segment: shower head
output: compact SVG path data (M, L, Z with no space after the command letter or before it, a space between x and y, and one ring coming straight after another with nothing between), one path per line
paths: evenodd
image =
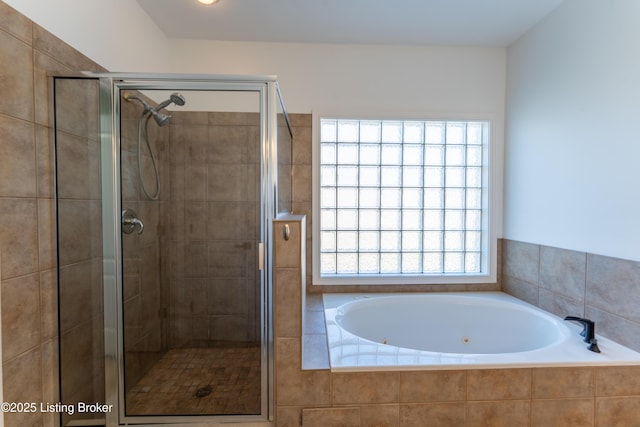
M169 99L162 102L155 107L152 107L141 98L124 93L124 99L129 102L135 100L141 103L144 108L141 119L148 113L153 117L156 123L160 126L166 125L170 121L171 116L160 112L160 110L173 103L179 106L185 105L185 97L179 93L175 93L171 94Z
M177 105L177 106L181 106L185 105L186 101L183 95L179 93L171 93L170 98L162 102L156 106L154 110L158 111L166 107L170 104L173 103Z
M167 124L172 116L168 115L159 112L154 109L149 110L149 111L151 115L154 119L157 124L161 127Z

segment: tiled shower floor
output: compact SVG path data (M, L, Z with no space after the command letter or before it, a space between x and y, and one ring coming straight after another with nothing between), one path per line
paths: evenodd
M261 372L260 347L246 347L244 348L204 348L174 349L167 352L131 390L126 397L126 415L180 415L191 414L204 415L227 414L260 414ZM196 397L197 390L207 386L211 387L211 393L203 397Z

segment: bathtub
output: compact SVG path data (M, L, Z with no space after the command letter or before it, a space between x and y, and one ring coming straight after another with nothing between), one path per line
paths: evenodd
M640 354L601 336L596 334L601 353L590 352L579 334L583 328L502 292L466 292L460 293L358 294L324 294L323 298L331 369L336 371L499 368L512 367L631 365L640 364Z

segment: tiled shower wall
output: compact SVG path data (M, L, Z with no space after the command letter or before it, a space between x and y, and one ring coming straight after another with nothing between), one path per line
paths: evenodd
M257 246L259 239L260 210L258 205L260 186L259 146L260 142L259 113L193 112L173 112L170 127L170 169L171 193L168 236L170 251L170 344L172 348L190 346L206 346L223 342L259 342L260 334L258 321L260 290L257 274Z
M561 317L570 315L590 318L596 322L596 332L614 340L635 350L640 352L640 262L625 260L587 253L504 239L503 244L502 287L504 291Z
M122 242L123 255L123 301L125 352L125 389L130 390L147 371L157 362L167 349L166 342L167 328L162 313L163 302L167 300L167 267L160 261L167 258L168 251L166 233L162 224L166 224L168 200L169 174L169 127L160 127L151 119L148 124L148 139L156 157L160 183L159 199L155 201L149 199L140 188L137 158L138 124L143 107L139 102L121 102L121 169L122 209L133 209L144 224L144 232L138 235L137 230L130 234L124 234ZM152 195L156 189L155 175L149 153L143 138L141 151L142 155L141 169L147 192ZM139 92L132 95L143 97Z
M53 166L53 148L51 134L49 85L47 76L49 72L68 73L83 70L104 71L98 66L4 3L0 2L0 91L4 94L0 106L0 226L2 309L2 351L4 400L11 402L57 402L58 329L57 316L55 213ZM5 425L9 427L52 426L55 415L36 413L5 413ZM90 198L76 197L76 203L89 203Z

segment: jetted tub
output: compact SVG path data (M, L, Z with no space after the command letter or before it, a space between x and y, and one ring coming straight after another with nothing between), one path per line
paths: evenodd
M352 370L453 369L553 366L615 365L640 364L640 354L596 334L601 353L595 353L588 350L580 335L581 327L501 292L467 292L463 293L355 294L323 294L331 369L336 370Z

